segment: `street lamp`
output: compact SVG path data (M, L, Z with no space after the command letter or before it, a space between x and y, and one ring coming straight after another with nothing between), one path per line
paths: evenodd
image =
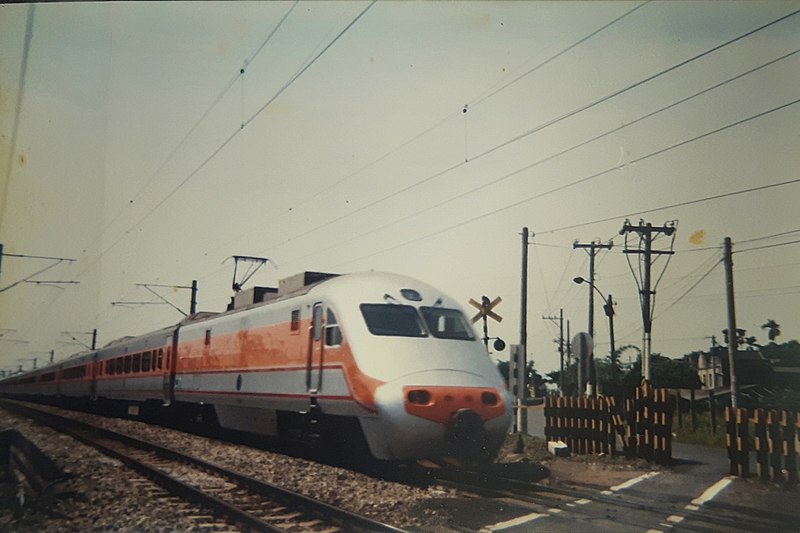
M604 303L603 307L605 313L608 318L609 322L610 354L612 365L612 371L616 373L617 364L615 350L614 327L613 319L614 313L612 296L610 293L607 298L595 285L594 283L579 276L573 279L574 283L579 284L586 283L600 295ZM591 369L596 378L596 375L594 365L593 364Z

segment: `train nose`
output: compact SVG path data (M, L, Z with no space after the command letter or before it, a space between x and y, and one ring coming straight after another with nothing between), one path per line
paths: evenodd
M408 414L443 424L451 424L461 411L470 411L481 422L495 418L505 413L505 403L496 389L488 387L477 388L473 387L429 386L419 387L406 385L403 389L404 406Z

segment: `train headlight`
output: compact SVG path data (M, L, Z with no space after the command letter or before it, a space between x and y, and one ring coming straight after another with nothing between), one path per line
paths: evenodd
M485 391L481 395L481 400L483 404L489 406L493 406L497 405L500 400L497 394L493 392Z
M416 389L408 391L407 396L407 401L412 404L423 405L429 405L431 401L431 394L427 390Z

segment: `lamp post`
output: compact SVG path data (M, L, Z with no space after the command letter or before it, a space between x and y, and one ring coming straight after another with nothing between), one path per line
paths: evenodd
M615 350L614 325L613 319L614 315L612 295L610 293L607 298L596 286L594 283L579 276L573 279L574 283L579 284L586 283L600 295L604 303L603 307L605 313L608 318L609 324L610 356L612 364L612 372L616 373L617 366ZM596 379L596 373L593 361L590 371L591 370L593 379Z

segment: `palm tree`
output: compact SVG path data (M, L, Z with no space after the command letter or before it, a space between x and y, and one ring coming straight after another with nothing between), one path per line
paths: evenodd
M761 326L764 329L768 329L768 337L770 341L774 343L775 339L781 334L780 329L780 325L776 321L772 319L768 319L766 323Z

